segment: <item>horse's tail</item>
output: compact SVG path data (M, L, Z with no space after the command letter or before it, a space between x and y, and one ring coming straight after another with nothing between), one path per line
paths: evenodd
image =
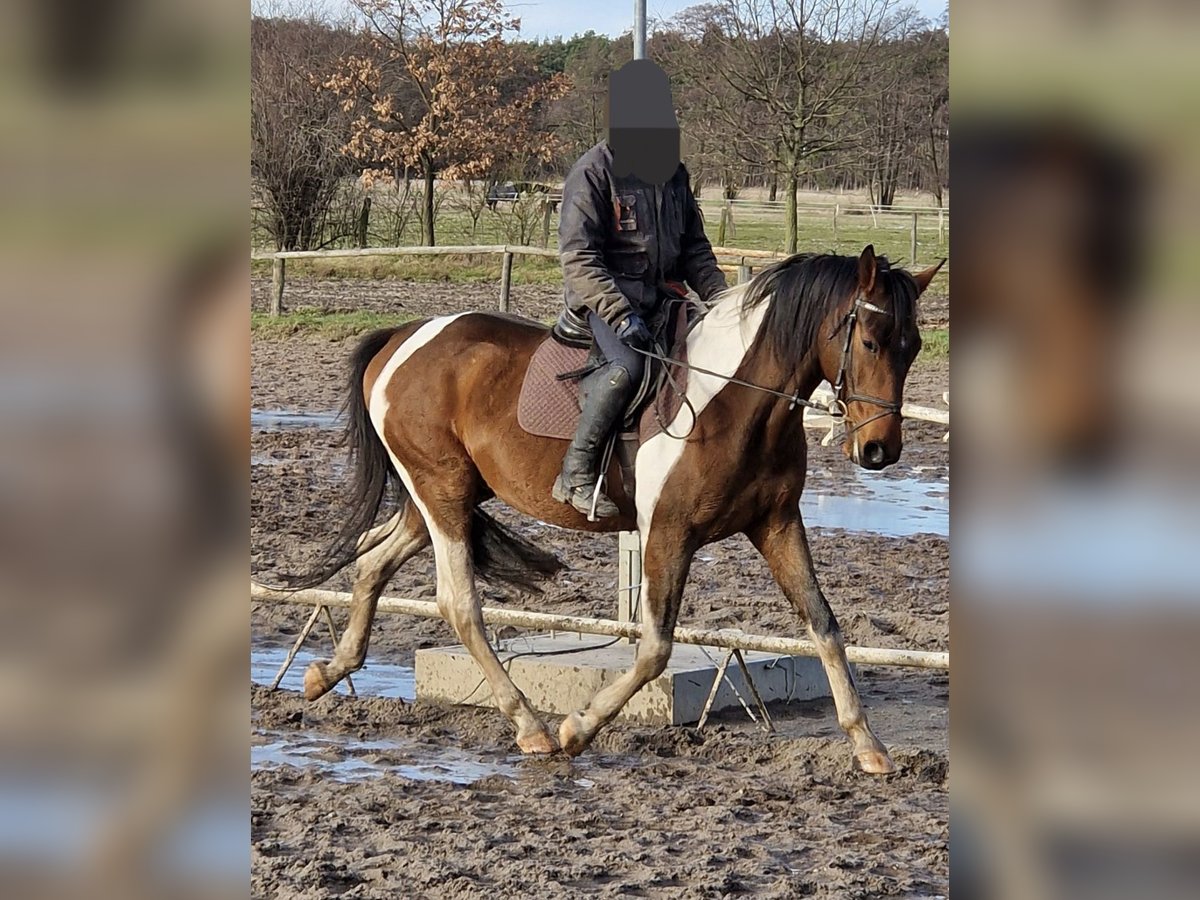
M346 421L343 442L349 450L353 481L348 496L349 514L313 569L304 574L285 578L288 590L298 590L317 586L328 580L341 569L377 545L379 541L360 544L361 536L373 526L388 497L399 510L408 500L407 492L392 464L389 454L370 417L363 386L365 373L369 365L396 333L396 327L371 332L361 339L350 359L348 391L341 412Z
M396 328L373 331L362 339L351 357L348 391L342 410L346 423L344 442L349 448L353 480L348 496L349 514L314 568L304 575L286 578L287 590L299 590L320 585L390 535L385 532L377 541L360 543L362 535L374 525L380 511L388 501L399 511L411 499L370 416L363 388L366 369L395 334ZM473 557L477 573L490 581L533 592L538 590L537 582L558 572L564 566L556 556L534 545L477 508L473 512L471 533Z

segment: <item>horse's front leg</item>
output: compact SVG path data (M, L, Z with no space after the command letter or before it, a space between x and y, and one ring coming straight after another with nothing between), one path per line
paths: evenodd
M749 532L749 536L768 563L775 578L808 629L809 635L816 645L829 681L840 725L852 740L855 757L863 771L873 774L886 774L896 771L886 749L871 729L850 670L839 625L817 582L802 520L797 509Z
M681 534L659 530L651 532L644 541L642 558L643 566L640 600L642 631L633 668L594 696L586 709L569 714L560 725L559 741L563 750L573 757L582 753L591 743L599 729L612 720L635 693L665 670L671 657L674 630L684 585L694 551L693 543Z

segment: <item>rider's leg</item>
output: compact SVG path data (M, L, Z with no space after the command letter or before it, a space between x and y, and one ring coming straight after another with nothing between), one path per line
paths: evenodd
M592 315L590 319L596 339L592 354L606 361L606 366L586 378L582 388L583 401L580 421L574 438L564 458L562 470L553 488L553 496L558 501L568 503L584 515L589 514L599 472L600 457L608 439L616 427L641 380L644 369L644 358L617 340L609 327ZM601 492L596 502L596 514L598 518L615 516L620 512L611 500Z

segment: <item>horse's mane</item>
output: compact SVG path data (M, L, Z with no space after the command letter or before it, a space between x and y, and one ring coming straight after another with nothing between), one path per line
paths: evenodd
M858 257L828 254L800 253L772 265L751 279L741 299L742 313L747 313L764 302L768 303L759 332L758 341L780 360L799 360L817 343L819 326L841 303L858 290ZM916 303L919 292L915 279L906 271L892 268L887 257L877 256L877 276L890 299L896 317L895 327L908 329L916 316Z

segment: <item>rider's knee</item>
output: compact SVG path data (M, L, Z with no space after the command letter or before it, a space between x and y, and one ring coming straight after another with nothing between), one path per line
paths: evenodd
M610 386L613 390L618 390L622 392L626 392L632 389L635 384L634 376L625 365L619 364L612 364L610 368L607 379Z

